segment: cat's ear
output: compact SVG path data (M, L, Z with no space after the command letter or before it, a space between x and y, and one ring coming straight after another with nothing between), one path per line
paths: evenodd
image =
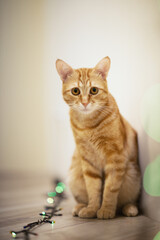
M73 69L65 62L63 60L57 59L56 63L56 67L57 71L60 76L60 77L64 83L67 79L67 77L73 73Z
M94 68L97 73L100 74L101 74L102 78L105 79L106 79L106 78L108 74L108 72L110 68L110 64L111 62L109 57L108 56L104 58L100 61L98 63L95 67L96 68Z

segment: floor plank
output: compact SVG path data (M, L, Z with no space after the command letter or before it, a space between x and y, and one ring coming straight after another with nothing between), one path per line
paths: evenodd
M38 233L38 237L32 237L29 239L48 240L68 240L90 239L95 240L113 240L152 240L156 234L160 231L160 223L150 219L142 215L134 218L120 217L111 220L85 219L81 219L77 217L72 217L71 212L74 202L69 193L68 194L69 198L61 203L63 216L53 217L56 222L54 225L46 224L35 229L34 232ZM9 233L10 230L21 230L27 223L35 221L41 218L38 214L44 210L44 205L46 205L47 192L52 190L51 177L44 175L37 176L20 174L0 174L0 216L1 214L0 223L0 239L7 240L12 239Z

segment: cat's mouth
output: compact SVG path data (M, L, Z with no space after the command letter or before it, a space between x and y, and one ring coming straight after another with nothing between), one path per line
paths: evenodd
M87 107L80 108L80 111L85 114L88 114L94 111L94 108L90 106L85 106Z
M85 108L84 107L83 112L90 112L92 110L90 109Z
M95 111L96 109L95 105L94 107L92 103L90 103L86 106L84 106L81 104L77 105L76 110L82 114L89 114Z

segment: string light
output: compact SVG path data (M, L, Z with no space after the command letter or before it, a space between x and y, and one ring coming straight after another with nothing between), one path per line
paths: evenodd
M62 182L60 182L56 185L62 187L63 188L63 192L64 191L66 187L64 183Z
M57 194L58 193L62 193L63 192L63 188L61 186L57 186L56 189Z
M55 197L56 196L56 192L49 192L48 195L50 197Z
M56 221L52 221L52 224L51 225L53 230L55 222Z
M61 201L66 198L65 194L63 192L65 188L65 187L64 183L60 182L57 179L55 182L56 186L55 190L57 191L55 192L49 192L48 194L49 198L47 198L47 202L51 204L53 204L53 206L45 206L46 211L47 210L51 210L48 212L42 211L39 215L43 216L43 219L39 219L38 221L34 222L28 224L23 227L23 230L19 231L10 231L12 237L15 238L17 237L17 234L22 233L24 233L24 236L26 240L29 240L29 234L37 236L38 234L30 231L36 226L40 226L45 223L49 223L52 225L52 229L55 223L55 221L50 219L54 216L62 216L62 214L58 213L58 214L56 213L62 210L62 208L57 208ZM57 196L58 200L54 201L53 197ZM57 195L56 192L62 194L59 194Z
M54 201L54 199L52 198L47 198L47 202L50 204L52 204Z
M10 232L13 238L16 238L16 233L12 231Z

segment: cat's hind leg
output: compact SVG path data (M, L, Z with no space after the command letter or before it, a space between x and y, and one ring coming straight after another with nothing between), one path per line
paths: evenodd
M70 188L74 197L77 202L77 205L73 208L72 213L73 216L78 216L79 213L82 208L87 207L88 202L88 198L86 189L84 180L81 175L81 178L80 176L76 178L74 174L71 178L72 180L69 185L70 185Z
M88 204L88 198L85 181L83 175L81 165L81 161L79 157L78 156L77 152L75 150L72 160L72 162L69 173L69 186L72 193L77 203L77 205L73 208L72 213L73 216L78 216L78 214L82 208L86 207Z
M79 203L73 208L72 213L73 216L78 216L79 213L81 209L87 206L87 205L82 203Z
M118 199L118 207L122 209L123 216L124 215L129 217L133 216L131 217L137 216L139 211L138 208L138 204L137 204L140 192L141 186L141 179L139 170L135 165L134 163L129 163L127 167L127 169L126 173L124 177L124 180L121 187Z
M126 204L122 209L123 216L124 215L129 217L133 217L138 215L138 209L136 205L131 203L130 204Z

